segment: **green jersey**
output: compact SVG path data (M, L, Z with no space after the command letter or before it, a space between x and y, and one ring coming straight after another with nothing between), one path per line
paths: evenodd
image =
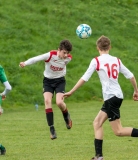
M0 81L3 83L7 81L7 78L3 67L0 65ZM0 107L2 102L2 97L0 95Z
M2 83L7 81L7 78L3 67L0 65L0 80Z

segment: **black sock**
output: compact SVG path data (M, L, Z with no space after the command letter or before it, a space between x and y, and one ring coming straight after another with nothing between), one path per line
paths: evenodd
M102 157L103 155L102 150L102 146L103 140L96 139L94 140L95 148L95 156L99 156Z
M133 128L131 135L131 137L138 137L138 129Z
M65 121L68 123L68 111L66 107L66 110L62 111L63 116Z
M49 109L45 109L47 122L49 126L53 126L54 124L53 116L53 112L52 108L47 108Z

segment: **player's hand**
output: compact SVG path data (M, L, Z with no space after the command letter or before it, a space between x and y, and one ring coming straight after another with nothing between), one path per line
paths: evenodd
M136 92L134 92L133 95L133 99L134 101L138 101L138 91Z
M72 94L71 92L66 92L63 96L66 98L70 97Z
M25 63L24 62L20 62L19 66L23 68L24 66L25 68Z

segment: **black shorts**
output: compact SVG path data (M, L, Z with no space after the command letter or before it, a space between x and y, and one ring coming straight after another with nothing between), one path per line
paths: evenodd
M106 113L107 113L108 119L109 121L113 121L120 118L120 107L122 103L123 99L118 98L115 96L105 101L101 109L103 111Z
M58 78L52 79L51 79L44 77L43 82L43 93L46 92L51 92L53 95L55 91L55 93L64 93L65 92L65 88L66 82L65 77Z

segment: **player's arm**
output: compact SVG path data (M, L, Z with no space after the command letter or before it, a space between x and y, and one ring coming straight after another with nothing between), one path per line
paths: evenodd
M8 81L4 70L2 66L0 66L0 81L2 82L5 87L4 91L1 93L0 94L0 116L3 112L3 109L1 107L2 100L4 100L5 99L7 94L9 93L12 88Z
M134 101L138 101L138 92L137 83L135 77L132 77L130 80L131 83L134 89L133 97Z
M19 66L23 68L24 67L28 65L34 64L35 63L39 61L46 60L50 57L50 52L37 56L33 57L23 62L20 62Z
M11 86L8 81L3 67L1 65L0 67L0 81L4 84L5 88L3 92L1 93L0 94L0 116L3 112L3 110L1 106L2 102L2 100L4 100L5 99L7 94L8 94L11 89Z
M9 93L12 88L8 81L3 67L1 65L0 68L0 80L3 84L5 87L4 91L0 94L2 97L2 99L5 99L7 94Z
M125 67L121 61L120 62L120 72L128 79L129 79L134 89L133 98L135 101L138 101L138 92L137 83L135 78L133 74L129 69Z
M132 77L130 80L131 83L134 89L134 92L138 92L137 85L137 83L135 77Z
M1 93L2 99L3 101L5 99L7 94L11 91L12 88L8 81L4 82L3 83L3 84L5 87L4 91Z
M90 64L87 70L84 74L79 80L73 88L68 92L64 94L64 97L69 97L70 96L79 88L87 81L89 80L89 79L92 75L96 68L96 63L95 59L93 59Z
M64 94L64 97L68 97L72 95L76 90L82 86L85 82L84 80L80 78L80 79L72 89L68 92Z

